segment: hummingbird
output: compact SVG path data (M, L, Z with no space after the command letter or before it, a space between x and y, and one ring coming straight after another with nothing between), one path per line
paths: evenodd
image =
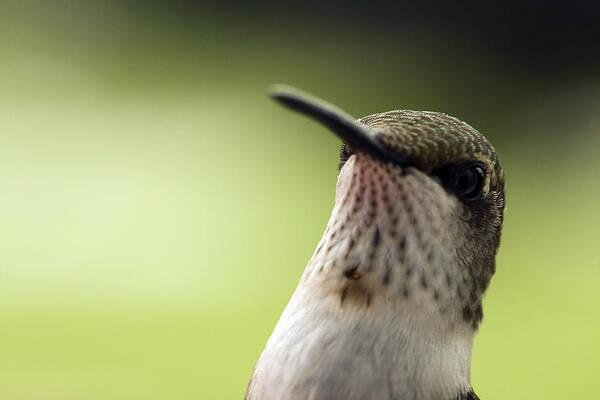
M301 277L299 283L256 364L246 391L246 400L296 399L329 400L473 400L478 399L470 384L470 368L473 339L483 318L482 298L495 271L495 259L499 245L505 205L505 178L493 145L471 125L441 112L398 110L369 115L357 120L335 106L292 87L276 85L270 95L278 102L321 123L342 140L334 206L325 231Z

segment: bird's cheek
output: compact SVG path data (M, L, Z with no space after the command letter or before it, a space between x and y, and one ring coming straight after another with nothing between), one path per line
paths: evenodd
M470 222L473 218L473 213L471 209L467 207L460 207L459 212L460 217L462 221L466 222Z

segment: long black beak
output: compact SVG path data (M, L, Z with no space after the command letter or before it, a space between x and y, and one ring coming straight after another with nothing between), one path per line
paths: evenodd
M387 149L377 138L378 131L358 122L352 117L337 107L318 98L293 87L285 85L272 85L269 92L272 98L284 105L319 122L331 130L354 150L367 152L383 161L390 161L405 167L409 164L405 158Z

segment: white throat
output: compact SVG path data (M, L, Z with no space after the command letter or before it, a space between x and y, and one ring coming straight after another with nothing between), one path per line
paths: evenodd
M259 360L248 388L247 399L369 399L454 400L470 390L470 368L472 344L475 331L471 325L463 323L455 293L445 289L446 274L439 274L427 265L421 249L409 239L398 249L399 238L388 239L390 216L377 213L374 219L369 217L369 209L363 206L364 214L353 212L353 205L347 202L357 194L350 189L361 186L351 180L362 178L351 173L357 160L350 159L340 175L336 203L326 231L293 296L282 315ZM442 253L429 263L453 274L455 266ZM378 189L360 193L363 201L369 202L369 196L379 198L389 194ZM419 175L402 177L404 185L418 185ZM436 205L441 219L453 205L444 203ZM404 214L400 214L398 224L406 224L406 233L411 230L409 218L403 222ZM365 176L364 182L378 182L376 168L371 171L376 176ZM389 263L395 264L391 277L387 277ZM407 265L399 265L399 250ZM344 230L342 226L345 222L353 228ZM410 204L418 212L419 203ZM423 268L406 267L412 263ZM377 251L373 251L373 242L377 242ZM360 171L370 171L363 166Z
M338 310L336 299L316 307L307 291L298 289L284 312L255 369L251 399L302 399L313 398L310 393L319 394L314 398L382 399L453 400L470 389L470 369L472 338L467 332L439 332L418 330L408 325L401 315L394 317L391 310L383 310L384 304L375 304L375 313L388 316L379 318L359 313L345 313Z

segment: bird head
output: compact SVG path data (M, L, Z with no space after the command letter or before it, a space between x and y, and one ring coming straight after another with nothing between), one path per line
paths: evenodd
M300 283L329 282L323 296L336 295L342 305L352 302L367 310L377 301L395 305L415 321L442 320L446 324L476 330L482 318L481 299L495 271L495 257L499 246L505 203L504 176L497 154L489 141L470 125L446 114L436 112L401 110L370 115L356 120L334 106L291 87L275 86L271 95L281 103L320 122L342 139L335 208L325 233Z

